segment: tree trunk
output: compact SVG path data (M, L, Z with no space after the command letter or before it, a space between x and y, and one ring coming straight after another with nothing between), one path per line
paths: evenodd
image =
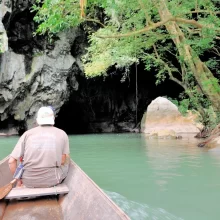
M183 32L175 21L171 21L166 23L165 26L170 35L173 36L173 40L179 52L180 56L182 56L186 65L188 68L193 74L202 92L210 101L213 107L216 112L220 111L220 96L219 85L216 78L214 77L212 73L208 68L193 51L191 47L186 43L186 39ZM172 16L166 4L166 0L159 0L158 9L161 20L165 20Z

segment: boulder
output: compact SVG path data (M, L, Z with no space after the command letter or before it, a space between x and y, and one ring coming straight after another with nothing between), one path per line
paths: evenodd
M141 132L147 134L147 135L162 138L178 138L184 136L194 136L200 131L196 124L195 119L191 114L187 117L182 116L180 112L178 110L177 106L167 99L163 97L159 97L154 100L151 103L148 107L142 119L141 126Z

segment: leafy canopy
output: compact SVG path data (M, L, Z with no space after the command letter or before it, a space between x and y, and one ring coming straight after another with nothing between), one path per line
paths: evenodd
M37 3L33 7L33 11L36 11L35 21L39 23L37 33L43 34L47 33L51 34L55 34L66 29L82 24L88 28L88 22L95 22L101 26L98 30L90 33L90 45L87 53L83 59L86 75L89 77L105 74L110 66L114 65L118 68L129 66L140 59L144 61L147 69L158 68L158 82L164 79L164 74L170 72L179 74L177 66L173 64L172 59L176 59L181 63L184 59L173 46L172 41L173 36L169 35L164 26L168 22L177 21L186 37L186 43L191 46L198 56L202 55L205 51L210 50L214 45L220 31L220 23L218 7L218 1L210 1L206 0L194 1L190 1L174 0L166 1L166 4L172 16L165 21L160 19L159 9L161 2L166 0L87 0L79 0L45 0L42 5L41 0L37 0ZM101 22L99 19L99 12L104 11L105 17Z

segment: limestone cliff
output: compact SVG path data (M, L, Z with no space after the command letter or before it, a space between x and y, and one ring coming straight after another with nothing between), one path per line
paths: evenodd
M39 107L43 105L52 105L57 113L63 104L68 100L70 89L78 90L78 83L75 76L79 73L78 58L71 55L71 48L75 40L80 34L80 30L76 28L66 33L60 34L52 44L45 39L33 36L34 26L33 20L30 19L31 15L29 10L30 2L13 2L1 2L0 9L0 23L1 43L4 43L4 52L0 57L0 117L1 121L7 120L15 126L22 122L25 130L34 126L35 119L35 115ZM67 84L67 78L71 75L71 83ZM8 8L7 5L12 7Z

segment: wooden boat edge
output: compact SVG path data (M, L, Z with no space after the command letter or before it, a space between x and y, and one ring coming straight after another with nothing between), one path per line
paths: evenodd
M95 188L96 186L96 189L100 192L100 196L101 194L118 213L121 217L125 217L125 219L129 219L128 217L121 208L112 201L113 200L108 197L110 196L107 196L105 192L92 180L80 167L71 159L71 163L86 177L88 181L92 183Z
M97 216L93 219L104 219L119 220L123 219L127 220L130 219L106 194L73 160L71 160L70 166L70 170L68 175L64 182L69 186L70 192L66 195L59 196L58 203L61 209L64 220L69 220L71 215L75 219L86 219L87 216ZM9 157L7 157L0 161L0 180L5 180L4 182L0 181L0 187L5 184L9 182L12 178L8 168L7 161ZM0 203L0 220L3 211L1 209L7 209L3 203ZM77 196L78 192L89 195L87 199L85 196ZM79 204L84 204L88 208L81 207L84 205L79 206ZM81 180L83 183L79 184ZM30 209L27 211L31 213ZM2 165L4 166L2 170Z

